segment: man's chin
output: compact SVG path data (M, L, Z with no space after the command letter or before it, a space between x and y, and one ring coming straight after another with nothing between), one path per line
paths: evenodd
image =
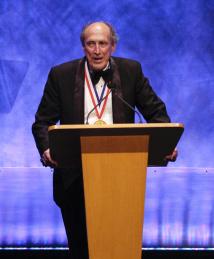
M99 70L103 70L106 66L106 64L102 63L92 63L94 64L90 64L90 66L93 70L98 71Z

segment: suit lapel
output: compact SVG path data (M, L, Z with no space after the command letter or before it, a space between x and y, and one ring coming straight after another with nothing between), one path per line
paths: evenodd
M116 123L124 123L125 121L125 115L124 106L122 102L116 95L114 91L112 93L112 99L113 117L113 122ZM123 96L121 82L120 76L119 69L114 59L112 57L111 60L111 65L113 73L112 79L112 83L116 89L118 96L119 94L122 98Z
M84 70L85 58L84 58L80 60L77 66L76 74L75 79L74 89L73 96L73 120L75 124L84 124Z

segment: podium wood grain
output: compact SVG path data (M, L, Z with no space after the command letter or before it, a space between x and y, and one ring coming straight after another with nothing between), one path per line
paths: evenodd
M149 136L145 135L141 136L81 136L82 161L86 206L86 212L90 259L141 259L142 235L144 207L144 203L146 176L146 170L148 158L148 150Z

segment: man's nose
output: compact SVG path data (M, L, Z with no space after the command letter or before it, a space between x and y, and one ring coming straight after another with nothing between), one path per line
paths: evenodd
M95 45L94 53L95 52L96 54L100 54L100 47L98 43Z

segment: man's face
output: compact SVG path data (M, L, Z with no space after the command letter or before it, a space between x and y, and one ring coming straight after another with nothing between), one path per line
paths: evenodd
M101 70L105 68L108 63L109 59L111 55L115 49L115 45L111 40L110 34L110 30L105 24L101 23L96 23L92 24L87 28L85 32L84 49L85 54L90 66L93 70Z

